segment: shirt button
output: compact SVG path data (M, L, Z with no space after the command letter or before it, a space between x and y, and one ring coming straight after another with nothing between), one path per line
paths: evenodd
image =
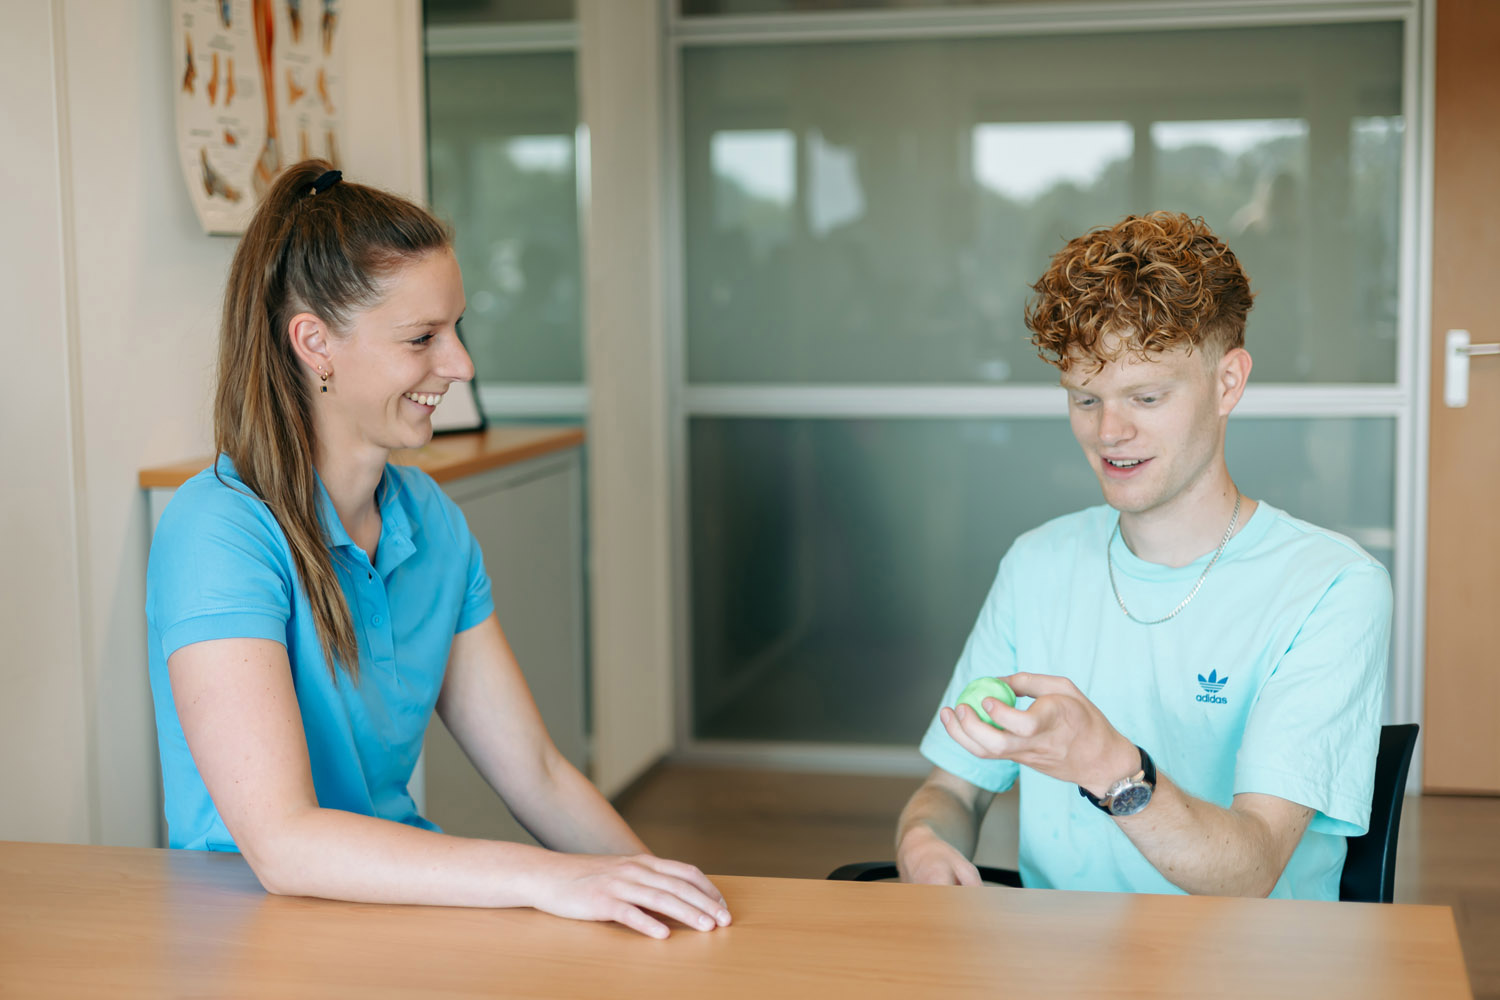
M383 624L383 619L381 615L376 615L371 618L372 625L379 626Z

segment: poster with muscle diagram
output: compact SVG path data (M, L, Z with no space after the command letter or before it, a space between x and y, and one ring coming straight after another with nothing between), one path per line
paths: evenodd
M173 0L172 19L179 155L190 197L206 233L242 234L259 199L281 168L308 157L322 157L338 165L342 126L344 65L340 25L340 0Z

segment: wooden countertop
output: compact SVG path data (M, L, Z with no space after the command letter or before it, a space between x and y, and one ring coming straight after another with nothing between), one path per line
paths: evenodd
M680 928L661 942L612 925L565 920L528 909L497 910L362 904L267 895L238 854L0 842L0 995L90 997L230 996L241 997L511 996L664 1000L677 997L884 1000L888 998L1203 998L1471 998L1452 912L1448 907L927 886L714 876L735 917L730 927L705 933Z
M584 430L575 426L529 426L495 425L480 431L437 436L423 448L393 452L392 463L418 466L439 482L451 481L580 445L585 439ZM210 465L210 458L205 456L175 463L139 470L139 485L146 489L173 489Z

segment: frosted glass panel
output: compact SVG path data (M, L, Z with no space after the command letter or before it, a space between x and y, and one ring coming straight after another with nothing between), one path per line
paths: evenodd
M1350 237L1345 261L1354 293L1353 324L1390 343L1390 366L1394 366L1398 305L1396 282L1386 277L1397 272L1399 251L1399 214L1390 207L1399 203L1401 178L1401 153L1405 137L1405 123L1400 115L1357 116L1351 120L1350 159L1353 184L1350 194ZM1361 355L1368 362L1385 355L1385 351Z
M1099 489L1064 420L786 420L701 418L690 422L694 733L697 738L916 744L951 671L1004 552L1016 536L1054 516L1100 502ZM1387 419L1238 419L1231 421L1228 449L1231 468L1245 492L1315 523L1349 534L1390 565L1393 530L1394 421Z
M455 226L457 250L469 303L462 327L480 382L577 383L583 380L580 255L575 138L578 120L574 55L550 53L428 57L430 190L434 209Z
M575 13L575 0L423 0L424 21L428 25L458 25L500 23L519 23L573 20Z
M1268 29L687 48L682 52L688 377L694 383L1046 383L1055 375L1033 355L1021 318L1029 287L1066 239L1127 214L1165 208L1201 215L1240 254L1258 297L1247 334L1260 382L1390 382L1394 380L1401 148L1401 27L1394 23Z
M1010 3L1016 0L679 0L681 12L686 15L734 15L752 13L795 13L819 11L901 9L977 6Z

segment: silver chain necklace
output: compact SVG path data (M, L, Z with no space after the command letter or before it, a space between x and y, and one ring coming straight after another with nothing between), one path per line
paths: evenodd
M1186 597L1169 613L1163 617L1153 620L1143 620L1136 617L1129 611L1118 590L1113 569L1111 549L1114 538L1121 532L1118 519L1106 547L1106 557L1111 587L1118 605L1127 618L1136 623L1149 626L1163 623L1177 616L1195 597L1209 572L1219 559L1235 529L1240 511L1242 498L1238 491L1231 520L1222 539L1212 558Z

